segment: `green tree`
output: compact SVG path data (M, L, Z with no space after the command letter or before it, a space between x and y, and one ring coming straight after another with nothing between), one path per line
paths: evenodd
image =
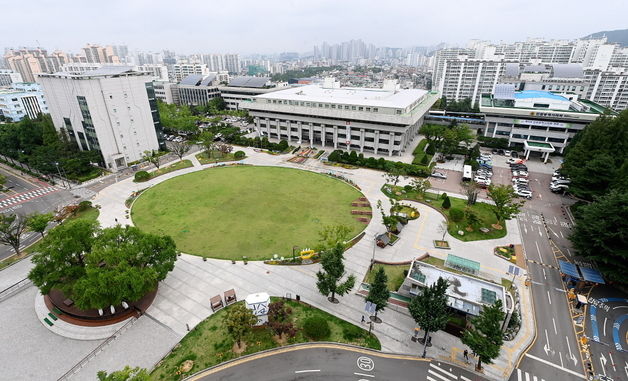
M482 369L482 362L487 363L492 363L492 360L499 356L500 349L503 343L503 333L501 327L504 316L501 300L496 300L494 304L482 308L481 314L472 320L472 327L466 330L460 340L471 349L478 357L478 362L475 369L479 371Z
M257 317L242 303L238 303L228 307L224 316L223 321L227 329L227 332L236 343L238 348L241 348L242 339L250 332L253 325L257 323Z
M317 288L322 295L328 296L328 300L333 303L339 303L335 296L337 295L342 296L349 292L355 285L355 275L349 275L345 281L341 282L341 278L345 275L345 269L343 261L344 245L338 244L332 248L324 251L321 256L321 270L317 272Z
M442 204L442 207L445 209L449 209L451 206L451 201L448 195L444 200Z
M442 136L442 150L444 154L450 154L454 153L460 144L463 143L468 146L473 139L473 134L470 129L468 125L464 124L456 124L456 125L446 128Z
M14 250L17 256L20 256L21 237L28 227L27 220L23 217L16 214L0 214L0 244L10 245Z
M34 214L27 217L27 225L29 230L35 232L40 233L43 239L45 230L50 222L53 220L53 216L50 212L46 214Z
M190 149L191 145L186 141L176 142L177 141L170 143L170 150L181 159Z
M215 136L212 132L208 131L205 131L199 135L199 138L201 142L201 144L205 149L207 157L210 158L212 157L212 152L215 148Z
M397 167L393 166L383 175L386 180L386 182L390 182L391 183L396 187L399 182L401 178L407 176L407 172L402 168Z
M330 249L338 245L345 245L351 231L351 228L342 224L337 225L328 225L324 226L319 232L319 251L323 251L327 249Z
M425 195L427 191L431 188L431 183L426 179L420 179L416 178L412 180L412 186L415 191L421 198L425 198Z
M414 320L425 333L423 340L424 347L422 357L426 357L426 351L429 333L438 331L444 328L449 318L449 308L447 305L447 297L446 292L449 285L448 281L440 277L435 283L422 289L421 293L411 300L408 306L409 311Z
M625 110L615 117L605 115L592 122L575 136L570 144L566 149L564 162L561 170L572 180L568 190L578 197L591 200L606 193L611 188L618 188L627 189L628 183L628 155L628 110Z
M464 216L467 222L470 226L474 227L480 224L482 220L481 219L478 213L471 207L467 206L464 210Z
M121 370L108 373L105 371L98 371L97 376L99 381L148 381L150 378L149 374L146 369L140 368L139 367L133 368L128 367L130 366L125 366L125 368Z
M376 322L378 318L377 316L378 312L383 311L388 304L388 298L390 297L390 293L388 290L388 278L385 272L383 267L379 266L375 274L373 281L369 286L369 292L365 300L372 303L375 305L375 313L374 318Z
M145 151L144 152L142 156L142 160L146 161L152 164L158 169L159 169L160 165L160 156L157 151L153 150L147 151L149 150Z
M425 124L421 127L420 131L430 143L434 148L439 149L441 145L446 127L441 125L429 124Z
M49 232L32 260L35 265L29 274L30 278L43 294L48 294L52 288L59 289L81 309L95 309L119 305L123 301L135 301L154 289L159 281L165 279L167 273L173 269L177 254L174 242L169 236L160 236L141 232L138 228L127 226L119 226L100 230L94 222L78 220L63 224Z
M385 227L386 227L387 231L391 232L396 230L398 221L396 217L392 215L387 214L384 210L380 199L377 203L377 208L379 209L382 216L382 220ZM394 206L390 209L392 210L396 209L395 208L395 200L391 199L389 199L391 203Z
M516 198L517 196L512 186L508 185L490 185L488 188L488 195L494 203L493 207L493 211L499 223L510 219L515 215L519 213L522 206L523 206L523 202L517 201Z
M606 195L597 198L594 203L580 207L575 226L570 238L579 254L587 258L595 261L599 268L609 280L624 284L628 284L626 276L628 272L628 190L612 190Z

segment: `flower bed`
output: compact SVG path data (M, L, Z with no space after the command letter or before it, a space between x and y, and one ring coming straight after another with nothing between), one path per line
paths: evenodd
M494 254L499 257L510 261L513 263L516 263L516 259L514 245L509 245L505 246L499 246L494 248Z
M434 240L433 243L434 243L434 247L436 248L449 250L450 248L448 241L442 240Z

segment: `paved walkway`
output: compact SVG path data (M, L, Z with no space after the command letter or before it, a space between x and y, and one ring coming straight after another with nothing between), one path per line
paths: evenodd
M175 268L161 284L154 303L142 317L117 340L92 360L80 371L78 379L89 378L90 372L101 369L112 370L121 368L125 365L151 367L193 327L212 313L208 303L209 298L234 287L239 299L251 293L265 291L276 296L300 296L304 301L359 325L363 313L364 299L355 293L340 298L340 304L332 304L316 290L315 277L320 265L296 266L272 266L257 262L233 264L229 261L208 259L183 254L177 261ZM493 246L510 243L520 243L520 235L515 221L508 221L508 236L503 239L465 243L445 235L453 249L449 251L433 249L432 241L443 236L436 229L444 217L437 211L423 204L412 203L421 213L420 218L410 222L401 234L401 239L395 246L384 249L374 248L372 236L384 230L380 213L375 212L362 240L345 253L347 273L354 273L359 281L363 279L373 254L380 261L407 261L425 253L441 258L451 253L482 262L481 274L489 279L499 282L506 273L509 263L491 255ZM248 156L243 162L258 165L276 165L320 172L333 172L344 175L357 183L373 205L380 199L387 208L388 200L379 189L385 183L381 172L365 169L348 170L324 165L316 160L310 159L303 165L286 162L290 155L275 156L256 152L252 149L242 148ZM205 169L214 165L202 165L189 155L183 158L194 161L195 166L160 176L145 183L135 183L128 178L101 190L92 201L101 206L99 221L105 227L115 225L115 221L132 224L125 216L127 211L124 202L132 192L145 188L179 175ZM384 322L375 326L374 331L382 343L382 350L419 355L423 349L410 339L416 325L406 311L394 311L399 307L392 307L380 314ZM495 379L506 379L527 341L532 341L532 309L524 304L524 329L515 342L506 344L500 358L486 368L487 375ZM464 348L459 339L443 332L436 332L433 337L434 346L428 349L428 356L461 361ZM525 287L520 284L524 299L530 297ZM148 345L134 345L139 338ZM13 266L15 272L28 270ZM74 361L78 362L81 356L73 356ZM54 346L48 351L54 356ZM156 349L147 352L147 347Z

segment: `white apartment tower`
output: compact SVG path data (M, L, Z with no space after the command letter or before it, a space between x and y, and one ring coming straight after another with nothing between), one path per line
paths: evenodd
M240 64L239 55L237 54L225 54L224 57L224 63L225 67L224 69L226 70L230 73L236 73L236 74L240 72Z
M200 75L205 76L209 75L209 70L206 64L196 63L179 63L172 65L173 71L173 77L176 82L180 82L182 79L191 75Z
M40 74L37 81L42 85L56 130L66 132L70 140L74 141L81 150L100 150L105 167L114 171L127 167L128 163L140 160L144 152L165 148L152 82L149 76L132 70L131 66L104 66L98 69L79 73L60 72L53 74Z

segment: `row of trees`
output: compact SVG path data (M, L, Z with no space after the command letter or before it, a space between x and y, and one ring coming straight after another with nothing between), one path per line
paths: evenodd
M432 124L426 124L421 127L420 132L429 142L430 146L446 155L450 155L455 153L462 152L459 144L463 143L467 150L474 138L474 135L468 125L464 124L458 124L454 122L448 126Z
M76 143L71 141L65 132L61 133L57 132L49 114L40 114L36 119L24 118L20 122L0 124L0 154L4 155L23 163L45 174L56 174L60 171L70 179L79 179L94 172L95 168L92 163L100 164L102 160L99 151L80 151Z
M347 164L382 170L389 172L394 171L400 171L409 176L427 177L430 173L429 167L424 166L404 163L399 161L392 161L382 158L376 159L372 157L365 158L363 154L353 151L349 152L338 150L334 150L328 157L328 161Z
M17 256L21 254L20 250L22 243L22 235L27 231L39 233L43 239L46 228L53 218L53 214L41 214L37 213L24 217L17 214L0 214L0 244L4 244L13 248Z
M628 259L628 154L628 110L625 110L615 117L603 116L594 121L576 135L566 150L564 162L561 170L572 180L568 190L582 201L572 208L576 222L570 238L578 254L595 262L608 280L627 285Z
M459 101L452 100L448 100L444 95L434 104L433 109L440 110L445 110L453 112L476 113L480 112L478 105L473 106L471 98L465 98Z

